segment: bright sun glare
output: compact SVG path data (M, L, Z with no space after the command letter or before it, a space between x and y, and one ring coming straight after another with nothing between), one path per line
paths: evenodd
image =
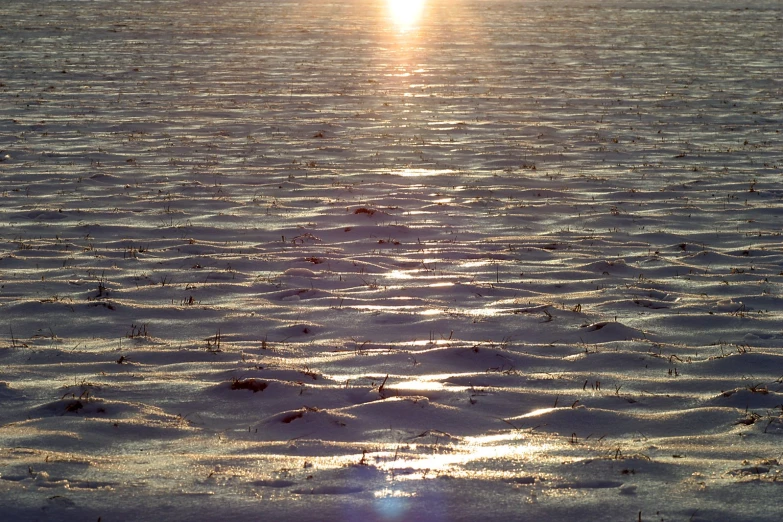
M423 9L425 0L387 0L388 7L391 18L397 27L403 32L408 30L415 26L421 16Z

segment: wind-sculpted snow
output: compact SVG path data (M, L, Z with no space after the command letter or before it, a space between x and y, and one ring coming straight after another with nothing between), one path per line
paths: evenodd
M0 500L8 520L617 520L778 520L783 422L783 221L783 70L783 13L777 2L650 2L426 1L419 20L395 26L382 0L73 2L5 0L0 7Z

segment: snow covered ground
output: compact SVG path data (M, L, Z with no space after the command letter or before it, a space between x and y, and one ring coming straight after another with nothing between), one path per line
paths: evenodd
M779 1L625 1L425 0L416 19L394 18L385 0L181 0L4 0L0 9L0 518L6 520L451 520L780 521L783 443L783 10Z

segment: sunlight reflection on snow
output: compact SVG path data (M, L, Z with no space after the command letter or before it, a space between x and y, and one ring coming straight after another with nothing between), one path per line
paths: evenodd
M407 270L392 270L386 273L386 277L392 279L411 279L414 277L415 271Z
M392 169L391 174L403 177L429 177L433 176L455 174L456 172L450 169L434 169L412 168L403 168L405 169L393 170Z
M540 408L523 415L521 415L516 418L524 418L533 417L545 414L555 410L557 408L546 407L548 408Z
M387 389L394 390L421 391L439 391L445 389L444 383L430 380L410 380L387 386ZM450 387L454 389L459 387Z
M451 275L433 274L430 272L425 272L423 273L421 269L405 270L399 270L395 269L384 274L387 279L414 279L425 280L449 278L454 278L457 276ZM428 283L422 286L431 287L438 287L453 286L455 283L448 281L440 281L432 283Z
M347 307L352 309L366 312L374 314L387 313L411 314L422 316L455 315L479 318L485 318L498 316L510 313L515 309L493 307L479 308L427 308L416 305L368 305L364 304ZM452 283L445 282L423 285L430 288L450 286L455 285ZM398 289L403 288L396 286L388 286L387 289ZM402 301L406 298L390 298L396 300Z
M411 493L395 489L385 488L374 492L375 498L396 498L411 497L414 495Z
M426 455L410 455L396 459L382 467L391 470L406 470L415 472L395 475L395 480L419 480L439 474L447 473L451 476L470 476L475 478L477 473L482 473L474 469L466 470L465 465L480 460L503 460L507 462L522 461L549 448L550 444L532 440L529 434L516 431L514 432L502 433L472 437L465 437L461 443L441 448L438 453ZM412 450L418 449L416 445L411 445ZM493 471L492 475L497 475L498 471Z

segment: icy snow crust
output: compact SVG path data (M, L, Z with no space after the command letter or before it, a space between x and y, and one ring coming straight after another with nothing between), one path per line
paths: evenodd
M231 520L779 520L783 423L782 169L783 161L783 15L779 1L619 2L427 1L417 25L396 28L381 1L4 1L0 7L0 501L3 520Z

